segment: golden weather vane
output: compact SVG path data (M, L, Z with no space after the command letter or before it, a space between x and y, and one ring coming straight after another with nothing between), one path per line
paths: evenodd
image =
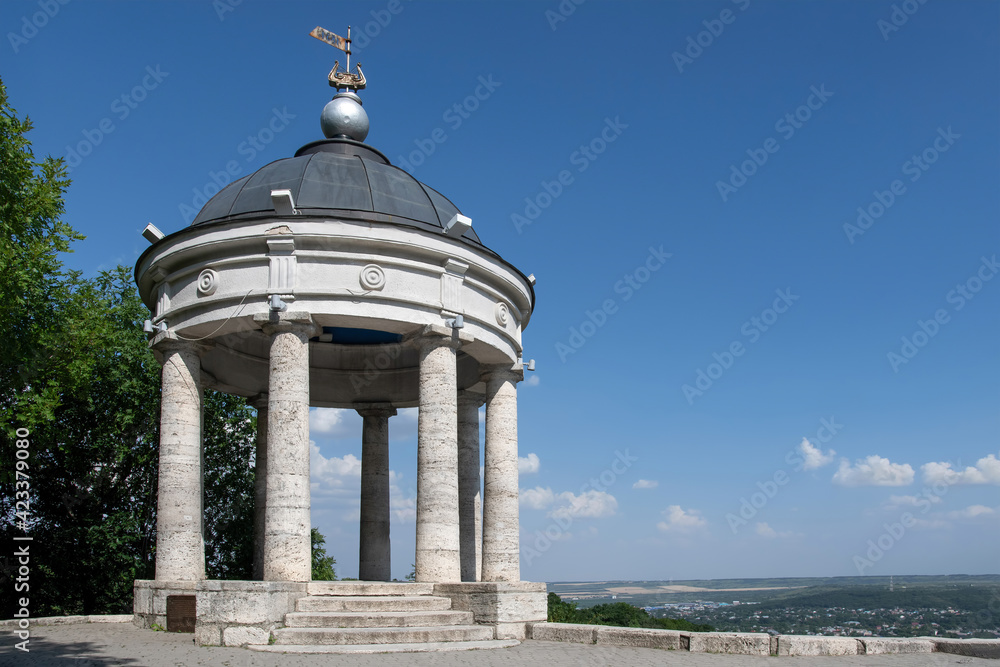
M366 80L359 62L356 66L357 74L350 72L351 66L350 62L351 48L350 26L348 27L347 38L343 37L317 26L308 34L313 37L345 52L346 56L346 71L339 71L339 61L335 61L334 67L328 75L329 85L338 89L347 89L360 90L366 88Z

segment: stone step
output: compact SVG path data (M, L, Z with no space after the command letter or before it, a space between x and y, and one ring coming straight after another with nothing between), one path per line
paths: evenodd
M474 620L472 611L392 611L390 612L292 612L285 615L285 626L289 628L394 628L471 625Z
M385 612L408 611L446 611L451 609L451 599L446 597L427 596L337 596L324 595L301 598L296 602L296 611L301 612Z
M307 585L307 591L309 595L316 596L320 595L327 596L414 596L433 595L434 584L430 583L398 582L367 582L345 581L334 581L332 582L312 582Z
M508 648L521 644L516 640L483 640L481 641L459 641L416 643L336 645L248 645L247 648L254 651L296 654L361 654L460 651Z
M285 628L273 631L275 642L274 646L293 645L345 645L422 643L433 642L464 642L493 640L495 631L491 626L475 625L454 626L421 627L359 628Z

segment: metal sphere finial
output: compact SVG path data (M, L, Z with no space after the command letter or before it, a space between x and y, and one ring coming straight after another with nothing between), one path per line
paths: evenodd
M369 133L369 121L368 116L362 106L361 99L352 92L339 92L324 108L321 115L321 128L324 134L328 138L344 137L358 141L363 142Z

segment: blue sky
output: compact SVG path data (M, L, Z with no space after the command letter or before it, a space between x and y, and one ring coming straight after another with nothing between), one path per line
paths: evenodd
M487 245L537 279L537 308L524 335L525 353L539 368L520 388L522 579L541 581L996 572L1000 556L1000 342L1000 226L1000 39L1000 4L974 1L702 2L286 2L71 2L6 0L0 70L15 108L33 119L36 154L75 155L66 219L86 236L66 263L87 273L134 261L146 245L139 232L150 221L167 233L181 229L229 164L242 176L320 137L319 113L331 94L324 77L340 53L306 35L317 23L343 35L349 22L370 87L361 94L373 126L367 142L457 203ZM313 411L313 515L346 577L357 572L360 418L351 412ZM392 420L393 575L404 577L413 561L416 418L406 410Z

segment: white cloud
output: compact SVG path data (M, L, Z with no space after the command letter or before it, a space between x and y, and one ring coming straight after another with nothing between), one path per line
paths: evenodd
M407 523L415 521L416 513L416 501L415 497L405 497L398 488L390 488L390 510L395 517L401 521Z
M617 501L612 495L601 491L589 490L577 496L571 492L560 493L556 498L560 504L550 513L553 518L599 518L613 515L617 509Z
M335 439L350 440L361 443L363 420L355 410L330 408L312 408L309 415L310 429L310 437L317 440ZM402 408L397 411L397 415L389 418L389 436L391 441L416 440L418 416L418 408Z
M537 487L533 489L524 489L520 491L519 497L520 505L533 509L539 510L548 507L554 503L555 499L555 495L550 488Z
M312 482L333 487L342 487L353 480L360 480L361 472L361 460L352 454L346 454L342 457L335 457L327 458L322 455L319 448L315 443L311 441L310 445L311 449L310 464Z
M757 535L768 539L797 537L801 537L801 534L797 534L792 531L783 532L777 531L766 522L758 522L755 526L755 531Z
M344 413L348 410L329 408L312 408L309 414L310 435L314 438L318 436L333 437L343 437L351 434L352 430L346 422Z
M811 444L807 438L803 438L798 448L804 459L803 470L810 470L817 469L831 463L834 459L835 451L831 449L825 453L819 448Z
M536 373L531 373L523 383L526 386L532 387L540 385L540 376Z
M665 532L675 531L680 532L685 532L701 528L707 525L707 521L701 516L698 510L691 509L686 511L678 505L670 505L662 513L666 520L658 523L656 527Z
M658 481L654 480L650 480L640 479L633 484L632 489L650 489L658 487Z
M960 510L949 512L946 516L951 519L974 519L980 517L991 517L997 514L996 510L987 506L979 505L973 505Z
M942 498L926 492L920 496L908 495L891 495L888 501L883 504L883 508L887 510L892 510L904 507L921 507L926 510L930 504L937 504L942 502Z
M915 473L909 464L897 464L877 455L871 455L864 459L857 460L852 466L847 459L841 459L839 468L833 477L833 482L845 486L903 486L912 483Z
M396 416L389 419L389 436L391 441L412 440L416 440L417 435L418 417L418 408L399 408Z
M540 461L538 456L534 453L530 453L525 457L518 457L518 470L519 474L533 474L538 472L540 468Z
M519 494L519 502L522 507L538 510L554 507L547 515L558 518L599 518L613 515L617 509L617 501L612 495L605 492L590 490L577 495L571 492L554 493L551 488L541 486L529 489L522 489Z
M924 483L929 484L943 484L947 485L962 484L989 484L1000 485L1000 460L995 455L991 454L978 460L975 466L970 466L962 470L953 470L951 463L943 462L933 462L925 464L921 467Z
M353 454L348 453L341 457L325 457L315 442L310 441L310 487L315 509L318 500L324 499L329 506L345 512L339 516L345 521L356 522L360 516L360 498L361 460ZM389 470L390 510L396 519L406 522L415 521L415 497L406 495L398 483L403 476L395 471Z
M756 533L760 536L768 538L774 538L778 536L777 532L765 522L758 522L755 527Z

